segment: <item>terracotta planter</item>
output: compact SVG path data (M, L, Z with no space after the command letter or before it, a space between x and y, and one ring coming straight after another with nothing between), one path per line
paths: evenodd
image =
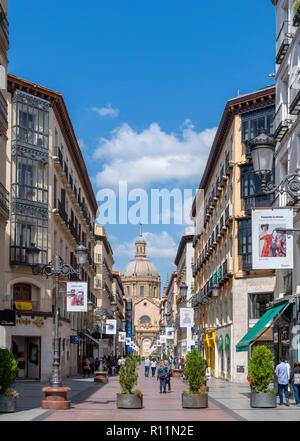
M134 409L138 409L143 407L143 395L131 394L126 394L118 393L117 396L117 408Z
M275 408L277 407L276 394L272 393L256 393L252 392L250 398L250 407L253 408Z
M8 397L0 397L0 412L2 413L6 413L15 412L16 410L16 397L12 396Z
M174 377L182 377L183 371L183 369L172 369L173 378Z
M95 372L94 382L99 382L106 383L108 382L107 371L95 371L94 374Z
M185 408L207 408L208 406L208 394L206 393L192 394L187 394L183 393L182 396L182 407Z
M41 389L45 394L45 400L42 401L42 408L45 409L51 409L56 410L69 409L71 405L71 401L67 399L67 394L71 389L68 387L45 387Z

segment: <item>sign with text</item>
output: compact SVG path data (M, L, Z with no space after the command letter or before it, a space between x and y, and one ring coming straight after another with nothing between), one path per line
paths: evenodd
M119 332L119 342L125 342L126 338L126 332Z
M16 324L16 311L14 310L10 310L6 309L0 311L0 326L15 326Z
M285 231L293 228L293 209L252 209L252 265L253 269L293 269L293 235Z
M87 282L67 282L67 312L87 312L88 310L87 303L88 305L87 296Z
M131 338L130 337L126 337L125 344L129 346L131 341Z
M166 339L174 339L174 327L166 327Z

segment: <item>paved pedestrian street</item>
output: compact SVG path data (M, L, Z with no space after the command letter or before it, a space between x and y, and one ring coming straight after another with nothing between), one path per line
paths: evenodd
M17 412L9 414L0 414L0 421L120 421L300 421L300 409L295 407L293 399L290 407L282 406L272 409L250 409L249 386L233 384L226 381L213 378L209 380L209 405L207 409L182 409L181 404L181 394L183 390L188 389L188 385L181 378L171 378L171 393L159 394L159 382L153 377L145 378L143 364L139 369L138 387L143 393L144 409L133 409L129 410L116 408L116 393L120 391L118 376L110 376L108 384L94 383L92 378L73 377L64 380L64 385L72 388L69 397L72 403L71 409L63 411L42 410L40 406L43 395L41 390L45 383L33 382L17 383L16 389L20 394L17 400Z

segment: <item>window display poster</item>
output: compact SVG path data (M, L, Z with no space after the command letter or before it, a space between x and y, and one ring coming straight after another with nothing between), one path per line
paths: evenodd
M293 229L293 209L274 209L270 208L261 210L257 209L252 209L252 265L253 269L293 269L293 235L280 230Z
M193 326L194 318L194 312L193 308L180 308L180 327L191 327Z
M116 320L114 319L107 319L106 322L106 334L116 334Z
M126 338L126 332L119 332L119 342L125 342Z
M67 282L67 312L87 312L88 310L87 305L88 307L87 296L87 282Z
M174 328L172 327L166 327L166 339L174 339Z

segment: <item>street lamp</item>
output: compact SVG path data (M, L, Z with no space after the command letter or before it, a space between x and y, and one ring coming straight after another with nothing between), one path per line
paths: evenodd
M114 319L116 319L116 313L118 308L117 307L117 302L114 300L112 303L111 301L111 305ZM116 334L114 334L113 339L113 354L115 358L116 356Z
M183 301L185 301L187 296L188 287L185 282L181 282L183 283L179 286L180 293L180 297L181 297Z
M60 374L59 331L59 276L69 277L72 275L80 276L80 269L76 270L71 266L65 263L60 256L56 255L52 261L45 265L39 265L38 262L39 254L41 250L32 243L26 250L27 260L32 269L33 274L37 275L38 274L44 275L48 278L51 274L55 276L55 324L54 347L54 354L53 359L52 374L50 382L51 388L46 388L46 394L51 394L53 388L62 388L62 382ZM85 264L88 254L88 249L82 245L79 245L75 250L78 265L81 266ZM47 400L42 402L42 407L47 409L50 404ZM51 408L55 408L55 403ZM63 388L66 389L71 390L68 388ZM51 401L52 405L53 401Z
M266 183L267 176L272 174L274 154L276 142L273 136L268 136L266 129L260 129L257 137L249 141L249 145L253 163L254 173L260 178L262 191L265 194L272 194L276 192L281 194L288 193L291 199L292 204L299 202L300 196L299 197L300 185L300 169L296 169L295 173L287 174L279 184L274 184L271 182Z

